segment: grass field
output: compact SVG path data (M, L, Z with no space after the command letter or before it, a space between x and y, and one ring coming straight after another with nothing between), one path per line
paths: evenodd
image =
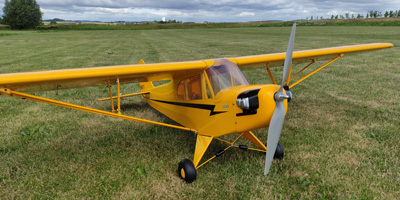
M400 35L400 27L297 27L295 50L375 42L392 42L396 47L385 50L345 57L293 88L294 98L290 104L280 141L285 150L285 159L273 162L269 176L263 176L265 154L235 149L199 169L197 180L191 184L184 184L176 174L177 163L184 158L193 159L195 140L193 133L166 128L120 120L0 95L0 199L333 199L397 199L400 195ZM127 64L137 63L142 58L148 63L192 60L261 54L285 51L290 33L290 27L257 28L114 31L0 31L0 73ZM96 103L96 99L107 96L107 89L102 87L60 91L57 97L54 91L35 93L42 96L102 109L110 109L108 103ZM136 96L123 101L124 113L168 123L174 123L155 111ZM244 71L250 83L270 83L266 70L257 69ZM210 157L226 145L214 141L205 156ZM138 90L138 85L124 85L122 93L126 94ZM264 142L267 138L267 129L254 131ZM281 77L282 68L274 68L275 77Z

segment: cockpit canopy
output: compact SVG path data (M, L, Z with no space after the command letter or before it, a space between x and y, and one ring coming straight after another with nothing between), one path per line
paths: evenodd
M223 89L241 85L249 85L248 81L245 78L242 73L237 66L233 63L226 59L218 59L220 60L215 60L214 64L206 70L207 75L214 93L217 98L219 92Z
M233 63L226 59L219 59L215 60L214 64L206 70L206 74L198 74L184 79L179 82L177 89L177 95L179 99L186 100L192 100L211 99L213 96L210 91L214 92L214 96L217 100L223 94L222 90L230 88L236 86L245 85L249 85L249 84L237 66Z

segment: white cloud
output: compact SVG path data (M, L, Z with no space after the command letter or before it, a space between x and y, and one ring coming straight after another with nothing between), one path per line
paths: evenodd
M400 1L396 0L332 0L273 0L269 1L261 0L195 0L191 1L183 0L164 0L162 1L156 0L53 0L37 0L44 14L43 19L59 18L75 20L77 19L86 20L113 21L136 21L159 20L161 16L165 16L169 19L175 19L181 21L235 22L271 20L285 20L304 19L311 16L318 16L329 17L333 14L343 15L347 12L353 14L365 14L369 10L374 10L383 11L400 9ZM4 0L0 0L0 16L4 5Z
M238 16L242 17L255 16L255 13L253 12L241 12Z

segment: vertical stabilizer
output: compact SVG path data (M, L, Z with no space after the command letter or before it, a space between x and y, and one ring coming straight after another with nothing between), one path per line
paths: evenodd
M150 81L148 82L140 82L140 88L141 92L148 92L150 90L154 88L154 86L152 82ZM139 62L139 64L145 64L144 60L142 58Z

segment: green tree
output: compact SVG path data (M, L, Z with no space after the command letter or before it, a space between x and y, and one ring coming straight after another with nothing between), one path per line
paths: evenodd
M3 9L3 23L9 25L13 29L24 29L35 28L42 24L42 14L40 10L40 6L36 2L36 0L6 0Z
M378 11L373 11L373 15L375 19L376 18L380 16L379 15Z
M370 10L369 13L370 18L373 18L374 14L374 11L372 10Z
M384 15L384 16L386 19L389 15L388 11L386 11Z

